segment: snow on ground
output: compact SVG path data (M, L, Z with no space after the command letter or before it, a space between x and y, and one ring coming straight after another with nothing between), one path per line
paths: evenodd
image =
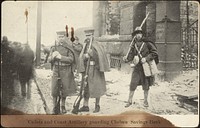
M8 108L18 110L23 112L27 114L45 114L45 112L42 106L41 107L42 103L40 96L38 94L37 88L35 84L33 83L31 83L31 99L27 99L26 97L22 97L21 94L21 89L20 84L16 79L15 81L15 95L8 107Z
M175 93L198 94L198 70L184 72L177 77L171 82L157 81L155 85L150 88L149 101L149 107L147 108L143 107L143 91L141 86L138 86L135 92L133 99L134 104L128 108L124 107L128 98L129 90L129 85L131 77L130 73L128 74L123 72L116 69L111 69L111 71L105 73L107 87L107 91L105 95L101 97L100 106L102 110L98 113L91 113L94 109L95 105L95 99L90 99L89 106L91 111L79 113L79 115L114 115L122 113L126 111L133 110L141 110L152 113L162 115L171 115L175 114L180 115L192 115L197 114L196 112L187 110L178 106L177 101L173 97ZM17 82L16 87L18 90L16 96L13 100L10 107L14 109L20 110L28 114L44 114L44 110L42 110L43 105L40 96L38 95L37 88L33 82L32 85L32 96L31 100L23 99L20 95L20 90L19 92L20 87ZM48 106L52 112L53 107L51 93L51 81L52 71L49 69L36 69L36 78L40 88L44 96ZM71 114L74 102L77 97L77 93L75 95L67 97L66 104L67 114ZM82 107L82 101L81 104Z

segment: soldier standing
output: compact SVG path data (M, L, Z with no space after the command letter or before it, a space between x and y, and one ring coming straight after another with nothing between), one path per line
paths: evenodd
M53 110L53 114L56 114L56 106L59 95L59 93L60 89L61 89L61 111L62 113L66 113L67 112L65 106L66 97L71 94L75 92L76 86L75 88L74 73L73 75L74 69L74 64L75 58L74 60L74 55L73 51L69 48L66 42L66 41L70 41L69 40L61 39L58 41L58 45L55 45L55 47L52 47L50 54L50 62L53 62L53 68L52 85L52 89L51 94L53 98L53 103L54 107ZM59 73L61 79L62 87L63 88L59 88L58 83L58 73Z
M154 59L158 56L156 47L151 43L147 41L144 40L143 36L143 32L141 28L142 27L136 27L136 28L132 35L133 37L136 36L136 37L132 46L130 52L128 56L123 58L124 62L128 62L132 61L131 67L133 67L134 68L132 74L130 86L130 90L129 95L128 102L125 106L125 107L129 107L132 103L132 99L136 88L137 88L138 85L142 85L142 87L144 91L144 107L148 107L148 98L149 86L151 86L153 84L154 80L154 76L145 77L147 76L145 76L142 64ZM139 57L139 54L142 54L140 55L143 57ZM141 52L139 53L138 52L139 50Z
M103 48L95 41L93 40L94 38L89 36L93 36L94 32L93 28L88 30L84 31L87 37L84 43L83 49L80 55L78 68L78 72L81 72L83 75L83 77L88 77L87 85L84 89L84 99L83 106L78 110L81 112L88 112L89 110L88 103L89 105L89 98L95 98L96 100L95 105L95 109L93 112L95 113L100 111L100 98L106 91L106 85L104 72L109 71L109 66L107 58ZM90 60L89 65L89 69L88 76L86 76L84 75L87 62L88 58ZM88 53L87 53L90 42L91 38L92 39L92 43L91 48Z

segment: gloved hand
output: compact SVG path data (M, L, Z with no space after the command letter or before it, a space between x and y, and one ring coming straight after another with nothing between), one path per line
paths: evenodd
M91 48L88 52L89 56L92 56L93 52Z
M59 52L57 56L55 56L55 58L60 60L61 58L61 54Z
M85 55L84 53L84 57L87 59L90 58L89 54L87 53Z
M58 51L54 51L52 54L52 58L54 59L59 53Z
M146 58L142 58L141 61L143 63L147 62L146 61Z
M132 63L130 64L131 68L134 68L135 66L136 65Z
M126 56L125 56L122 58L124 62L127 62L128 61Z

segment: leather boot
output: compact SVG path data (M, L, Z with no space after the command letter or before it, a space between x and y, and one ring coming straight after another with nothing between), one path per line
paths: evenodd
M65 106L61 106L61 110L62 114L63 114L67 113Z
M56 107L54 107L52 113L53 115L57 115L60 114L60 110Z
M124 106L127 107L128 107L132 105L132 101L134 93L134 91L130 91L129 94L128 103Z
M133 103L129 102L124 106L127 107L128 107L132 105L132 104Z
M79 111L80 112L89 112L89 107L88 106L84 106L80 108Z
M144 107L148 107L149 106L148 103L148 90L144 90L144 101L143 105Z
M100 106L99 105L95 105L95 111L94 109L93 113L96 113L100 111Z
M149 107L148 102L149 101L144 101L143 106L145 107Z

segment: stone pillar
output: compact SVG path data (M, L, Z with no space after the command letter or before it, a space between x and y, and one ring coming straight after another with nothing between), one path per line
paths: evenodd
M146 7L146 14L149 13L149 15L146 22L146 37L150 40L154 42L155 42L156 36L155 37L156 25L156 3L154 2L150 2Z
M142 22L146 15L146 2L136 1L120 1L120 5L119 3L120 9L120 33L119 31L120 37L119 37L121 44L121 49L123 49L122 56L126 55L128 49L131 41L132 39L131 35L133 31L134 31L136 27L141 25ZM131 67L126 62L125 64L122 60L122 71L124 71L128 73L131 73L132 71ZM143 27L143 30L145 30L145 23Z
M180 12L180 1L159 1L161 2L156 2L156 44L158 48L158 51L160 62L158 65L158 69L163 72L162 76L164 77L164 80L171 80L178 74L179 74L182 69L181 54L181 31Z
M105 1L93 1L93 26L95 30L94 35L95 37L99 37L104 34L105 20Z
M120 1L120 11L121 9L120 16L120 20L121 18L120 25L120 35L131 35L131 34L134 30L137 27L135 26L139 26L142 22L145 17L146 13L145 14L146 9L145 6L145 2L137 1L127 1L129 2L125 1Z

